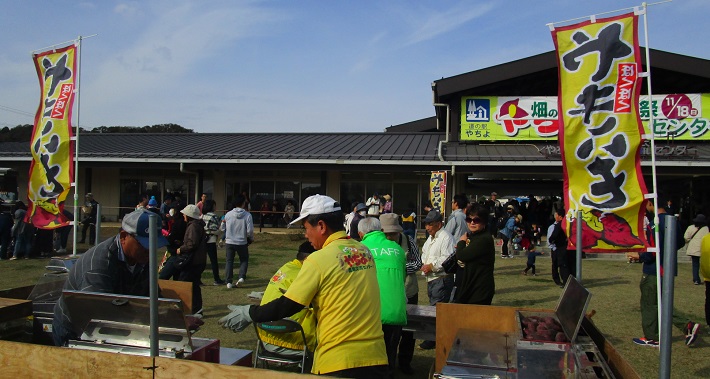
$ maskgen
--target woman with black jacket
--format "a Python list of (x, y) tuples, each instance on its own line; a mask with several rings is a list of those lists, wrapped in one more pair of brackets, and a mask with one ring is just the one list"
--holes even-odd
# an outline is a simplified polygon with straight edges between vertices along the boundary
[(204, 222), (201, 218), (201, 212), (195, 205), (189, 204), (181, 211), (187, 224), (185, 234), (182, 245), (176, 251), (177, 257), (173, 265), (177, 268), (177, 280), (181, 281), (192, 282), (193, 295), (192, 308), (193, 314), (202, 314), (202, 298), (200, 284), (201, 276), (206, 267), (207, 249), (206, 245), (207, 241)]
[(457, 276), (461, 276), (454, 298), (454, 303), (486, 305), (491, 304), (495, 291), (494, 271), (495, 255), (495, 247), (493, 238), (487, 230), (489, 212), (487, 208), (474, 202), (465, 210), (466, 221), (469, 231), (461, 237), (456, 246), (456, 257), (461, 268), (457, 272)]

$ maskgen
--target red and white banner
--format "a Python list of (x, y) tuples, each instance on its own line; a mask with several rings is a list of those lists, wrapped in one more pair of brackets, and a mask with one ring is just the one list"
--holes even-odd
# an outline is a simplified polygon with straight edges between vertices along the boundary
[(641, 65), (637, 34), (638, 16), (631, 13), (616, 17), (584, 22), (556, 29), (552, 33), (558, 57), (559, 82), (558, 99), (559, 141), (563, 164), (567, 229), (570, 249), (576, 248), (576, 223), (577, 211), (582, 211), (582, 249), (587, 252), (612, 252), (645, 251), (647, 244), (643, 226), (644, 208), (644, 196), (647, 192), (640, 165), (640, 151), (643, 129), (638, 110), (640, 87), (637, 78)]
[(32, 55), (40, 84), (41, 92), (40, 104), (35, 117), (31, 143), (32, 160), (29, 173), (28, 194), (29, 205), (26, 220), (39, 228), (52, 229), (70, 224), (69, 220), (63, 215), (64, 203), (70, 191), (74, 174), (71, 120), (76, 74), (76, 45)]

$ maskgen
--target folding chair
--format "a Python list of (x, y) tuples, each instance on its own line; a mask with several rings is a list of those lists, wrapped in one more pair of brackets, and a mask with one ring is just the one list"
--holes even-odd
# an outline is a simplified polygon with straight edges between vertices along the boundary
[[(268, 368), (269, 363), (277, 364), (281, 366), (298, 366), (303, 374), (306, 366), (306, 360), (310, 355), (308, 348), (305, 334), (301, 325), (295, 321), (289, 318), (285, 318), (277, 321), (258, 323), (254, 323), (257, 339), (257, 344), (254, 362), (254, 368), (258, 367), (259, 362), (262, 362), (262, 368)], [(263, 342), (259, 334), (260, 330), (274, 334), (299, 332), (302, 338), (304, 348), (299, 356), (295, 356), (283, 355), (266, 350)]]

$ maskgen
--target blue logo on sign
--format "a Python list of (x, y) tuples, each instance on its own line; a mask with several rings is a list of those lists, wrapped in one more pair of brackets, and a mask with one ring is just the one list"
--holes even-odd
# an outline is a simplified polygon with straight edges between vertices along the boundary
[(490, 99), (466, 99), (466, 122), (490, 122)]

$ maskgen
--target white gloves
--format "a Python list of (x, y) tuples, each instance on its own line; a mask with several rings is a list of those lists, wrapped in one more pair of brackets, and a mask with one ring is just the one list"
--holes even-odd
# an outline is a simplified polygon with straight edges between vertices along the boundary
[(249, 314), (250, 305), (228, 305), (228, 307), (232, 312), (222, 318), (217, 322), (224, 328), (228, 328), (235, 332), (239, 332), (242, 331), (252, 323), (252, 320)]

